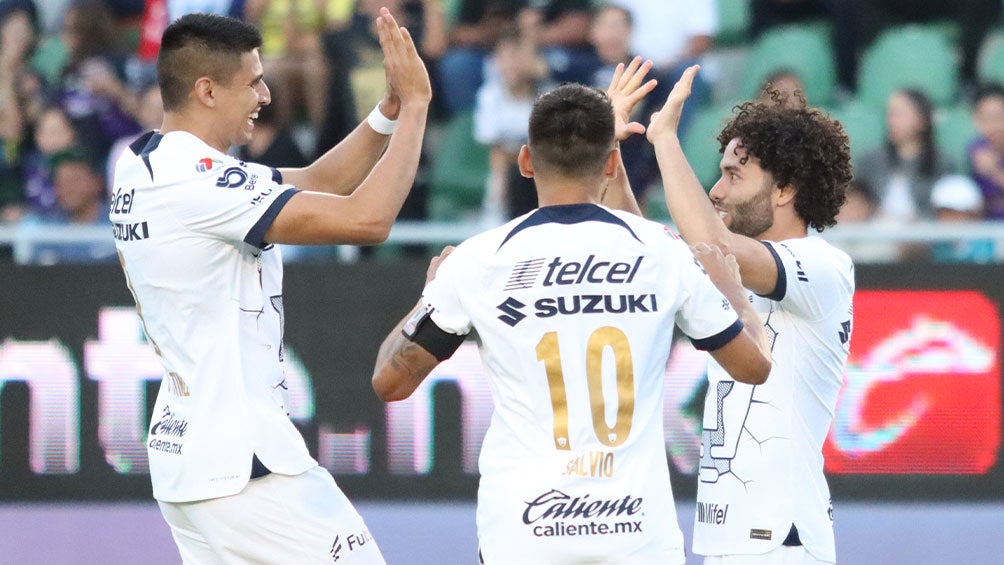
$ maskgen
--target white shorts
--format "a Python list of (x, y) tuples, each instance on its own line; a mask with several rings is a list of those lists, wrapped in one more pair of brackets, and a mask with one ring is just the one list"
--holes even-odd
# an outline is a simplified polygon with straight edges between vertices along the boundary
[(194, 565), (244, 563), (295, 564), (384, 565), (385, 561), (361, 517), (336, 484), (328, 471), (318, 466), (296, 476), (282, 475), (274, 473), (250, 481), (243, 491), (235, 495), (202, 501), (179, 503), (159, 502), (162, 513), (169, 526), (184, 563)]
[(704, 565), (828, 565), (828, 562), (821, 561), (812, 556), (803, 546), (782, 546), (766, 553), (758, 555), (742, 555), (708, 556), (704, 558)]

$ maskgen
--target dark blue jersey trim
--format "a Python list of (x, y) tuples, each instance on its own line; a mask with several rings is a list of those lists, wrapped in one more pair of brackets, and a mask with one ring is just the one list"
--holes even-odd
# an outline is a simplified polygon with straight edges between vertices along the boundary
[(149, 159), (149, 155), (156, 150), (164, 136), (154, 131), (150, 131), (135, 141), (129, 146), (133, 153), (141, 157), (149, 173), (152, 181), (155, 178), (152, 170), (152, 166)]
[(738, 318), (733, 324), (717, 334), (703, 339), (695, 339), (691, 338), (692, 343), (697, 350), (713, 351), (725, 345), (733, 339), (743, 330), (744, 325)]
[(292, 196), (299, 192), (297, 189), (289, 188), (279, 195), (272, 203), (260, 218), (248, 232), (244, 239), (245, 243), (261, 249), (265, 246), (264, 236), (282, 209)]
[(596, 221), (608, 223), (624, 227), (637, 241), (642, 241), (625, 222), (607, 210), (595, 204), (568, 204), (543, 207), (536, 210), (509, 232), (499, 247), (499, 249), (519, 232), (528, 228), (549, 223), (574, 224), (589, 221)]
[(777, 269), (777, 279), (775, 287), (773, 291), (767, 294), (758, 294), (761, 296), (768, 299), (776, 301), (781, 301), (786, 295), (786, 274), (784, 266), (779, 255), (772, 245), (768, 242), (762, 241), (772, 255), (775, 261)]
[(270, 167), (272, 175), (272, 180), (277, 184), (282, 184), (282, 175), (280, 171), (276, 168)]

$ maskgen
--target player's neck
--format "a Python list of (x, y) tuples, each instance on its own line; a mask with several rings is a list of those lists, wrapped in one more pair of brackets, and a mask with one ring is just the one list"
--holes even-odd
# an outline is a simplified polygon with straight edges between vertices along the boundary
[(540, 207), (560, 205), (579, 204), (599, 204), (601, 199), (602, 185), (597, 181), (578, 179), (542, 179), (537, 175), (535, 182), (537, 186), (538, 202)]
[(160, 133), (165, 134), (177, 131), (184, 131), (197, 137), (211, 147), (223, 153), (227, 153), (230, 149), (229, 144), (218, 138), (218, 128), (214, 128), (209, 121), (200, 119), (183, 112), (170, 112), (165, 114)]

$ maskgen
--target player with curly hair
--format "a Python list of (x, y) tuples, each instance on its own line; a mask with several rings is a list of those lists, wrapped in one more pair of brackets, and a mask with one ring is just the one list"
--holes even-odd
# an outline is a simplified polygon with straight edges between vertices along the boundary
[(654, 114), (645, 134), (654, 146), (662, 175), (668, 209), (685, 242), (714, 244), (736, 258), (743, 286), (766, 328), (774, 361), (768, 381), (756, 386), (731, 380), (712, 359), (708, 368), (709, 388), (705, 403), (693, 550), (715, 565), (836, 563), (828, 487), (823, 472), (822, 445), (832, 421), (849, 349), (855, 271), (849, 256), (808, 231), (833, 226), (851, 176), (848, 139), (839, 123), (801, 101), (775, 95), (742, 104), (718, 137), (722, 149), (721, 177), (706, 195), (686, 160), (677, 133), (680, 113), (698, 67), (690, 68), (673, 89), (661, 111)]

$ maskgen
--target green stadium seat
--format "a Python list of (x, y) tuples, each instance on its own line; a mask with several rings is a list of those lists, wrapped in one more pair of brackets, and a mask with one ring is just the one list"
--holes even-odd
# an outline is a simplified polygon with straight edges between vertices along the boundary
[(31, 67), (41, 75), (46, 81), (50, 85), (58, 83), (64, 67), (68, 59), (68, 54), (64, 46), (58, 36), (51, 35), (40, 42), (35, 51), (31, 61)]
[(484, 198), (486, 182), (489, 172), (488, 158), (489, 148), (475, 141), (473, 137), (473, 113), (468, 111), (454, 115), (445, 126), (441, 139), (432, 158), (430, 174), (430, 218), (436, 220), (456, 220), (466, 210), (479, 209)]
[(740, 45), (746, 43), (750, 20), (750, 0), (719, 0), (717, 3), (719, 23), (718, 28), (713, 40), (714, 46), (720, 48)]
[(684, 137), (681, 141), (683, 149), (689, 163), (706, 191), (710, 189), (720, 176), (719, 169), (721, 158), (717, 136), (731, 115), (733, 104), (701, 109), (690, 124)]
[(988, 37), (985, 41), (980, 53), (977, 69), (979, 78), (983, 82), (993, 82), (1004, 84), (1004, 31), (1000, 31)]
[(952, 107), (937, 110), (935, 114), (935, 140), (939, 149), (954, 162), (960, 172), (968, 172), (967, 144), (978, 135), (971, 118), (971, 110), (966, 104), (960, 104)]
[(829, 112), (830, 116), (839, 121), (850, 139), (850, 147), (852, 160), (856, 160), (866, 153), (882, 145), (885, 138), (885, 122), (884, 111), (864, 103), (859, 100), (853, 100)]
[(739, 94), (742, 99), (751, 99), (759, 96), (762, 83), (773, 73), (783, 70), (794, 71), (803, 82), (806, 97), (810, 104), (816, 106), (830, 104), (836, 83), (835, 61), (829, 37), (829, 29), (826, 24), (812, 24), (783, 26), (766, 30), (752, 46), (744, 62)]
[(908, 25), (893, 28), (883, 33), (863, 54), (859, 77), (859, 96), (867, 103), (877, 107), (884, 107), (889, 96), (893, 91), (903, 88), (915, 88), (927, 94), (935, 105), (946, 106), (954, 102), (958, 76), (956, 56), (944, 33), (930, 26)]

